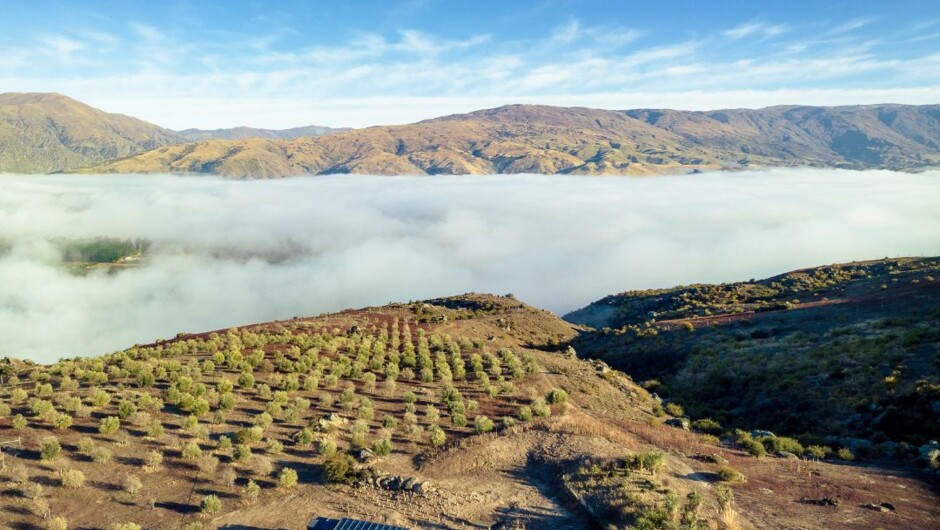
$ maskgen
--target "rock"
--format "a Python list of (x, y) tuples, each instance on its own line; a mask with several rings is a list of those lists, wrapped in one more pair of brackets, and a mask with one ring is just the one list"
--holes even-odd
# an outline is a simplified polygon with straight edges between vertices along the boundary
[(773, 432), (764, 430), (754, 430), (750, 433), (753, 438), (765, 437), (774, 438), (777, 436)]
[(328, 413), (318, 420), (316, 427), (318, 431), (328, 431), (334, 428), (338, 428), (348, 423), (347, 419), (335, 413)]
[(794, 459), (799, 459), (799, 457), (795, 454), (790, 452), (784, 451), (778, 451), (774, 454), (779, 458)]
[(876, 511), (883, 512), (895, 512), (895, 507), (890, 503), (883, 503), (879, 504), (871, 503), (865, 503), (859, 506), (870, 510)]
[(412, 477), (408, 477), (403, 481), (401, 485), (401, 489), (404, 490), (410, 491), (413, 489), (415, 482), (416, 484), (416, 479)]
[(811, 504), (819, 506), (830, 506), (835, 507), (839, 506), (840, 502), (838, 498), (832, 497), (826, 497), (819, 499), (812, 499), (804, 498), (800, 501), (807, 504)]
[(691, 425), (690, 421), (686, 418), (672, 418), (665, 420), (664, 424), (673, 427), (682, 429), (687, 431), (691, 429)]

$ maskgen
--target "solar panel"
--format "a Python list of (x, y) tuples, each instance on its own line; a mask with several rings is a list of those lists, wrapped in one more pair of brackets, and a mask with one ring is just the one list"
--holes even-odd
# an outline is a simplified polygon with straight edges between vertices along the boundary
[(390, 525), (347, 518), (335, 519), (317, 517), (308, 526), (308, 530), (409, 530), (404, 527)]

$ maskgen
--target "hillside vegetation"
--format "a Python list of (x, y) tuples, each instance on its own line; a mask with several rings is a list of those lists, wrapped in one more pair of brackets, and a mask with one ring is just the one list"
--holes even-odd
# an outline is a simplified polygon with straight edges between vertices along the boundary
[(592, 326), (596, 331), (583, 334), (574, 342), (579, 354), (602, 359), (633, 376), (647, 388), (678, 404), (693, 418), (710, 418), (727, 428), (764, 429), (799, 437), (807, 445), (846, 446), (859, 454), (916, 461), (926, 455), (919, 449), (940, 437), (940, 258), (882, 260), (806, 269), (759, 281), (630, 292), (610, 296), (566, 316), (569, 321)]
[(350, 516), (420, 528), (480, 527), (578, 529), (592, 526), (646, 528), (904, 528), (926, 527), (940, 516), (936, 496), (925, 483), (902, 472), (828, 462), (776, 460), (749, 456), (737, 443), (662, 425), (663, 411), (654, 398), (623, 374), (599, 362), (580, 360), (566, 346), (579, 331), (550, 313), (527, 306), (512, 297), (471, 295), (365, 309), (177, 337), (93, 358), (66, 359), (46, 367), (9, 359), (0, 364), (3, 380), (0, 396), (0, 508), (3, 525), (12, 528), (194, 529), (199, 528), (302, 528), (312, 515)]
[(58, 94), (0, 93), (0, 172), (42, 173), (79, 170), (83, 172), (132, 173), (176, 172), (217, 174), (237, 178), (276, 178), (299, 175), (354, 173), (390, 175), (413, 174), (477, 174), (508, 173), (645, 175), (697, 170), (779, 166), (801, 166), (918, 171), (940, 164), (940, 106), (879, 105), (843, 107), (811, 107), (791, 106), (699, 112), (664, 110), (637, 110), (623, 111), (517, 105), (443, 117), (408, 125), (372, 127), (354, 130), (312, 126), (281, 130), (240, 127), (229, 129), (172, 131), (134, 118), (104, 112)]
[(0, 93), (0, 173), (49, 173), (75, 169), (130, 155), (151, 149), (195, 140), (265, 138), (294, 138), (319, 135), (344, 130), (313, 126), (282, 130), (261, 129), (241, 127), (231, 129), (203, 130), (191, 129), (178, 132), (163, 128), (132, 117), (104, 112), (62, 95), (53, 93)]
[(524, 105), (509, 106), (438, 118), (409, 125), (373, 127), (312, 138), (202, 142), (163, 148), (87, 168), (86, 172), (178, 172), (218, 174), (238, 178), (262, 178), (339, 173), (398, 174), (485, 174), (489, 173), (598, 174), (642, 175), (706, 169), (781, 166), (808, 166), (858, 169), (877, 168), (911, 171), (927, 169), (940, 163), (940, 106), (881, 105), (845, 107), (773, 107), (764, 109), (693, 112), (658, 110), (620, 111)]
[(173, 132), (135, 118), (117, 114), (109, 114), (58, 94), (6, 93), (0, 95), (0, 172), (23, 173), (49, 173), (88, 165), (181, 141)]

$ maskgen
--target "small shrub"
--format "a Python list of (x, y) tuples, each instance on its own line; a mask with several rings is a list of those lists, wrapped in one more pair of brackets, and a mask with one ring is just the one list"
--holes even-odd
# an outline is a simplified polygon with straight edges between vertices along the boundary
[(761, 437), (759, 440), (764, 446), (768, 453), (789, 452), (798, 455), (802, 455), (805, 451), (802, 445), (795, 439), (781, 436), (777, 437), (765, 436), (767, 437)]
[(282, 489), (289, 489), (296, 485), (298, 481), (298, 475), (296, 471), (288, 467), (284, 467), (281, 471), (278, 476), (278, 487)]
[(836, 453), (837, 458), (844, 461), (851, 461), (855, 460), (855, 456), (850, 449), (844, 447), (837, 450)]
[(551, 415), (551, 409), (547, 405), (544, 399), (538, 398), (532, 401), (531, 409), (534, 416), (539, 417), (547, 417)]
[(137, 495), (143, 487), (143, 483), (136, 475), (130, 474), (125, 477), (123, 484), (124, 491), (131, 495)]
[(105, 447), (95, 447), (92, 452), (91, 456), (92, 460), (96, 463), (109, 463), (112, 459), (112, 454), (110, 450)]
[(355, 462), (351, 456), (345, 453), (338, 452), (326, 460), (324, 467), (325, 475), (328, 482), (333, 483), (348, 483), (352, 481)]
[(21, 492), (23, 496), (29, 499), (35, 499), (40, 497), (43, 493), (44, 488), (38, 483), (31, 482), (27, 483), (22, 487)]
[(194, 441), (190, 441), (184, 445), (181, 451), (182, 457), (187, 460), (193, 461), (197, 459), (202, 456), (202, 451), (198, 443)]
[(564, 390), (559, 388), (553, 388), (546, 394), (546, 401), (550, 404), (558, 404), (558, 405), (566, 403), (568, 401), (569, 397), (568, 393)]
[(11, 427), (15, 430), (20, 430), (26, 427), (27, 421), (25, 417), (21, 414), (17, 414), (11, 421)]
[(120, 418), (113, 416), (107, 416), (109, 417), (102, 418), (99, 423), (99, 432), (104, 435), (109, 435), (117, 432), (120, 427)]
[(248, 500), (253, 500), (258, 498), (261, 492), (261, 487), (253, 480), (249, 480), (246, 485), (243, 489), (243, 493)]
[(201, 513), (208, 516), (212, 516), (218, 514), (222, 508), (221, 502), (218, 496), (209, 494), (200, 501), (200, 509)]
[(813, 458), (822, 459), (828, 458), (832, 452), (831, 448), (824, 446), (815, 445), (811, 445), (806, 448), (806, 454)]
[(320, 455), (326, 458), (330, 458), (334, 456), (337, 452), (337, 443), (331, 440), (327, 440), (320, 443), (319, 450)]
[(710, 418), (705, 418), (693, 421), (691, 425), (693, 429), (708, 434), (716, 436), (721, 434), (722, 428), (718, 422)]
[(476, 416), (474, 423), (475, 431), (479, 434), (487, 433), (492, 431), (494, 427), (494, 422), (485, 416)]
[(76, 489), (82, 488), (84, 486), (86, 478), (84, 474), (80, 470), (74, 469), (63, 468), (59, 470), (59, 478), (62, 486), (67, 488)]
[(741, 442), (741, 444), (744, 450), (753, 456), (760, 458), (761, 457), (766, 456), (767, 452), (765, 446), (761, 443), (753, 439), (746, 439)]
[(307, 446), (311, 445), (314, 440), (314, 436), (312, 431), (306, 427), (295, 433), (293, 437), (294, 441), (297, 445), (303, 446)]
[(684, 416), (684, 410), (682, 406), (677, 403), (671, 403), (666, 404), (664, 408), (666, 413), (672, 416), (676, 417), (680, 417)]
[(717, 436), (709, 434), (703, 434), (700, 439), (701, 442), (708, 445), (718, 446), (720, 444), (720, 440)]
[(722, 482), (731, 483), (738, 483), (744, 481), (744, 476), (739, 472), (733, 468), (729, 466), (721, 466), (717, 472), (718, 477)]
[(68, 530), (68, 521), (64, 517), (58, 516), (47, 521), (44, 526), (45, 530)]
[(156, 449), (149, 451), (147, 458), (147, 463), (145, 467), (145, 471), (149, 473), (155, 472), (161, 469), (164, 457), (162, 451)]
[(430, 444), (434, 447), (439, 447), (443, 445), (446, 441), (446, 435), (444, 431), (440, 427), (436, 425), (432, 425), (428, 430), (428, 439)]
[(45, 461), (55, 460), (61, 453), (61, 446), (57, 438), (53, 437), (45, 437), (40, 444), (40, 458)]
[(387, 456), (391, 453), (392, 449), (392, 443), (390, 439), (386, 438), (382, 438), (375, 441), (372, 446), (372, 451), (376, 456), (381, 457)]

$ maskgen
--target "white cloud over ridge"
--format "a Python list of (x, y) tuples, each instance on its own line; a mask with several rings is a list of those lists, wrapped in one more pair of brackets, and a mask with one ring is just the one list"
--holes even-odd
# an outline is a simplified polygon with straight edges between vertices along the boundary
[[(562, 313), (621, 290), (763, 277), (803, 266), (888, 256), (940, 254), (939, 171), (920, 174), (800, 169), (646, 178), (582, 178), (551, 176), (419, 177), (340, 176), (245, 182), (195, 177), (147, 176), (0, 176), (0, 239), (11, 248), (0, 255), (0, 354), (50, 361), (63, 356), (101, 353), (185, 331), (192, 332), (355, 307), (474, 291), (516, 294), (521, 300)], [(71, 275), (59, 268), (53, 239), (99, 237), (148, 238), (155, 244), (148, 265), (114, 274)]]
[[(789, 104), (936, 103), (940, 97), (940, 59), (929, 43), (940, 36), (931, 25), (897, 27), (870, 17), (799, 23), (753, 19), (722, 28), (675, 34), (643, 30), (617, 23), (595, 25), (572, 18), (525, 38), (510, 39), (482, 31), (457, 36), (406, 26), (383, 32), (355, 32), (342, 39), (285, 46), (283, 28), (264, 33), (236, 34), (218, 42), (189, 35), (173, 35), (147, 25), (131, 24), (127, 33), (110, 35), (92, 28), (64, 30), (60, 35), (44, 33), (32, 37), (32, 47), (18, 42), (0, 48), (0, 84), (10, 91), (57, 91), (106, 110), (128, 114), (176, 129), (246, 126), (284, 128), (314, 124), (352, 127), (411, 122), (431, 117), (450, 100), (467, 102), (450, 112), (477, 110), (498, 104), (534, 102), (561, 106), (581, 99), (598, 108), (666, 107), (697, 110)], [(410, 104), (419, 100), (433, 101), (434, 108)], [(363, 105), (347, 105), (348, 100), (361, 100)], [(386, 106), (369, 103), (387, 99)], [(737, 99), (742, 92), (754, 97)]]

